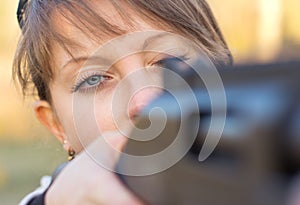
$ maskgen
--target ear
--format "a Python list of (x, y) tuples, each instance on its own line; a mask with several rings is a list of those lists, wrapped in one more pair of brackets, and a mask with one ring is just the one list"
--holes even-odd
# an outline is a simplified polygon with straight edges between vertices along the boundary
[(46, 101), (40, 100), (42, 101), (36, 101), (34, 105), (34, 109), (35, 113), (36, 116), (43, 125), (54, 135), (55, 135), (60, 142), (63, 143), (65, 139), (65, 133), (54, 112), (49, 103)]

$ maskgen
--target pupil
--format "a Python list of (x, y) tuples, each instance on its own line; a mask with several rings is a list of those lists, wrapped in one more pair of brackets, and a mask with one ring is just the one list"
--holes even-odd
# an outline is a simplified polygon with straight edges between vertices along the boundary
[(100, 76), (94, 76), (90, 78), (87, 82), (89, 85), (93, 85), (97, 84), (100, 80)]

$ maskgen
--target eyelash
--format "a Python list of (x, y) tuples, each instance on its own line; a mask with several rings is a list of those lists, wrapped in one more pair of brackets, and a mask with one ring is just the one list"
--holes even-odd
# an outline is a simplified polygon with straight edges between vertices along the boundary
[[(111, 79), (111, 77), (95, 72), (94, 73), (90, 73), (80, 76), (78, 80), (71, 89), (71, 93), (79, 92), (83, 92), (86, 93), (95, 91), (95, 89), (102, 85), (103, 85), (104, 81), (108, 79)], [(150, 62), (151, 66), (156, 65), (163, 65), (164, 63), (164, 61), (174, 59), (180, 60), (182, 61), (189, 60), (189, 59), (186, 55), (182, 55), (175, 57), (177, 56), (166, 57), (164, 58), (151, 63)], [(86, 88), (81, 88), (84, 83), (88, 83), (86, 82), (93, 77), (97, 77), (95, 76), (102, 78), (99, 83), (96, 84)]]
[[(97, 88), (104, 83), (105, 80), (110, 79), (112, 78), (108, 76), (105, 76), (105, 75), (95, 72), (94, 73), (90, 73), (81, 75), (77, 81), (71, 89), (71, 92), (74, 93), (78, 91), (78, 92), (82, 92), (86, 93), (90, 92), (95, 91), (96, 87)], [(85, 82), (86, 84), (88, 80), (92, 78), (93, 77), (101, 77), (100, 82), (94, 85), (90, 85), (89, 87), (83, 88), (82, 87)]]
[(185, 55), (180, 55), (182, 56), (174, 56), (166, 57), (160, 60), (156, 61), (150, 65), (164, 65), (165, 61), (175, 59), (173, 60), (186, 61), (190, 59), (189, 57)]

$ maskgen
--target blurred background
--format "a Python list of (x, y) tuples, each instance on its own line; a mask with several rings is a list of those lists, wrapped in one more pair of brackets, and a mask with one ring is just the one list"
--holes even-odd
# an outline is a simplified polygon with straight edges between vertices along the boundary
[[(6, 205), (17, 204), (24, 195), (38, 186), (40, 177), (46, 174), (51, 174), (58, 164), (66, 160), (66, 155), (62, 149), (61, 145), (39, 124), (33, 115), (32, 106), (34, 99), (28, 99), (24, 100), (11, 81), (11, 66), (20, 33), (15, 14), (17, 9), (18, 0), (7, 1), (1, 0), (0, 5), (0, 117), (0, 204)], [(300, 59), (300, 0), (295, 0), (207, 0), (211, 6), (234, 56), (236, 64), (259, 62), (262, 63)]]

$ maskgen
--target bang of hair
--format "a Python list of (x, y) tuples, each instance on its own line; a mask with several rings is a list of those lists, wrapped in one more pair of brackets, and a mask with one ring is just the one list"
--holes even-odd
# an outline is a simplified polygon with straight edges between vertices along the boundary
[[(118, 36), (126, 33), (136, 25), (137, 25), (134, 20), (126, 9), (122, 9), (123, 5), (119, 3), (114, 0), (110, 1), (110, 2), (123, 22), (121, 23), (115, 24), (111, 21), (110, 17), (100, 12), (95, 10), (95, 1), (86, 1), (82, 0), (76, 1), (71, 1), (59, 0), (57, 4), (52, 3), (52, 6), (47, 5), (47, 8), (51, 8), (52, 12), (43, 24), (48, 26), (46, 27), (35, 25), (40, 28), (41, 37), (47, 38), (47, 41), (56, 42), (73, 58), (74, 58), (69, 48), (82, 48), (79, 42), (74, 41), (68, 36), (66, 36), (60, 24), (59, 23), (63, 21), (73, 26), (79, 30), (90, 39), (96, 42), (103, 42), (104, 40), (113, 36)], [(58, 17), (58, 21), (53, 20)], [(42, 35), (46, 33), (46, 35)]]
[[(54, 78), (53, 73), (52, 48), (53, 42), (57, 42), (73, 59), (71, 48), (77, 48), (82, 46), (73, 40), (63, 32), (60, 22), (66, 22), (80, 30), (85, 35), (89, 38), (97, 42), (101, 41), (109, 36), (116, 36), (124, 34), (135, 24), (133, 19), (126, 10), (121, 8), (126, 4), (117, 2), (115, 0), (109, 1), (115, 9), (117, 13), (122, 19), (122, 28), (115, 24), (111, 23), (111, 19), (103, 13), (95, 10), (94, 3), (97, 1), (89, 0), (80, 0), (76, 1), (64, 0), (30, 0), (26, 6), (24, 23), (22, 31), (23, 35), (20, 39), (18, 47), (15, 56), (13, 68), (13, 79), (17, 78), (21, 85), (23, 94), (26, 95), (28, 89), (33, 89), (32, 94), (36, 88), (40, 99), (47, 99), (50, 103), (51, 98), (48, 83)], [(56, 17), (58, 21), (54, 21)]]

